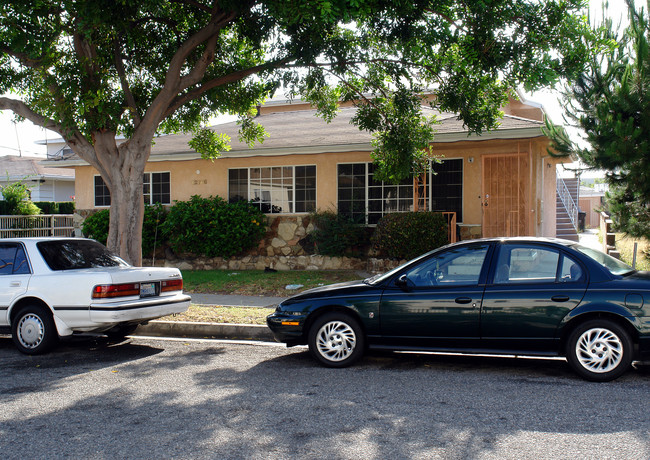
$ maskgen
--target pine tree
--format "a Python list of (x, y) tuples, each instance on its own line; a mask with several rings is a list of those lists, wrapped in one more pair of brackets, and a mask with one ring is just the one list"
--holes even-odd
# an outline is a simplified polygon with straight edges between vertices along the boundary
[(587, 165), (596, 169), (604, 169), (612, 191), (607, 196), (608, 207), (617, 228), (633, 236), (650, 238), (650, 48), (649, 43), (650, 29), (647, 11), (642, 8), (637, 11), (632, 0), (626, 0), (631, 23), (620, 37), (614, 29), (611, 20), (605, 22), (596, 32), (602, 34), (603, 42), (611, 45), (591, 60), (587, 71), (578, 77), (564, 93), (567, 120), (585, 133), (584, 142), (579, 144), (569, 138), (564, 129), (547, 121), (547, 132), (553, 141), (554, 155), (578, 157)]

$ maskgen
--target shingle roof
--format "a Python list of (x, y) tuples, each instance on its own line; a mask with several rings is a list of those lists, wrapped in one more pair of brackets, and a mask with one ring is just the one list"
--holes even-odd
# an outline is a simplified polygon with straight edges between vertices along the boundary
[(49, 178), (74, 179), (75, 175), (74, 169), (56, 168), (43, 166), (40, 163), (45, 159), (40, 157), (23, 157), (7, 155), (8, 156), (0, 156), (0, 180), (6, 179), (8, 174), (10, 179), (14, 180), (21, 179), (28, 176), (32, 177)]
[[(315, 110), (303, 110), (273, 113), (260, 116), (255, 120), (263, 126), (269, 135), (262, 144), (256, 144), (253, 149), (257, 152), (274, 149), (289, 149), (301, 147), (309, 147), (352, 146), (357, 145), (370, 146), (371, 135), (351, 124), (351, 120), (356, 112), (356, 108), (342, 108), (336, 117), (329, 123), (316, 116)], [(187, 143), (193, 137), (189, 134), (162, 136), (157, 138), (152, 149), (152, 155), (166, 155), (176, 153), (194, 153)], [(538, 136), (542, 135), (541, 128), (544, 123), (505, 114), (499, 127), (493, 133), (517, 130), (538, 130)], [(442, 113), (437, 115), (440, 123), (437, 127), (438, 141), (445, 135), (466, 133), (462, 120), (458, 120), (456, 114)], [(248, 145), (239, 140), (239, 127), (236, 121), (211, 127), (217, 132), (227, 134), (231, 139), (231, 154), (238, 152), (252, 153)], [(482, 138), (490, 138), (490, 133), (486, 133)], [(470, 139), (481, 139), (475, 135)], [(428, 110), (432, 115), (433, 111)]]
[[(228, 135), (231, 140), (231, 151), (224, 153), (224, 157), (301, 153), (311, 153), (358, 150), (371, 150), (371, 135), (350, 123), (357, 109), (351, 107), (341, 108), (336, 117), (329, 124), (317, 116), (315, 110), (280, 111), (259, 116), (256, 121), (263, 125), (268, 135), (262, 144), (256, 143), (252, 149), (239, 139), (239, 124), (234, 122), (213, 126), (214, 131)], [(463, 140), (485, 140), (493, 138), (517, 138), (542, 136), (542, 122), (504, 114), (500, 127), (479, 137), (475, 135), (468, 138), (462, 121), (453, 113), (438, 113), (426, 107), (425, 112), (437, 116), (440, 123), (437, 127), (436, 142), (447, 142)], [(154, 161), (162, 161), (174, 157), (186, 159), (200, 157), (187, 143), (192, 139), (192, 134), (174, 134), (155, 137), (150, 159)], [(75, 155), (69, 161), (76, 163), (80, 161)]]

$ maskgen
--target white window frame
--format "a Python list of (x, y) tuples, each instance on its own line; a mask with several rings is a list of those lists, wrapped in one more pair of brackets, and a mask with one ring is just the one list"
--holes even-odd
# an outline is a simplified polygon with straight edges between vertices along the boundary
[[(337, 209), (338, 207), (339, 175), (339, 165), (349, 165), (364, 164), (365, 168), (365, 196), (364, 200), (365, 214), (365, 224), (369, 226), (377, 225), (368, 223), (370, 208), (370, 184), (369, 166), (371, 162), (356, 161), (358, 162), (345, 162), (337, 163), (336, 173), (337, 183)], [(429, 171), (427, 179), (427, 210), (431, 210), (433, 191), (432, 184), (434, 177), (432, 170)], [(441, 161), (456, 160), (461, 160), (461, 208), (464, 217), (464, 202), (463, 198), (464, 188), (464, 160), (461, 156), (454, 158), (445, 158)], [(382, 207), (381, 213), (383, 217), (386, 213), (399, 212), (409, 212), (407, 211), (386, 211), (384, 203)], [(384, 187), (390, 187), (396, 185), (386, 184), (382, 181), (381, 189), (383, 197)], [(394, 198), (398, 203), (399, 209), (399, 196)], [(397, 185), (399, 192), (399, 187), (407, 187)]]
[[(166, 205), (171, 205), (171, 171), (153, 171), (151, 172), (145, 172), (143, 176), (148, 177), (148, 182), (143, 181), (143, 195), (145, 198), (145, 200), (148, 195), (148, 201), (145, 201), (145, 204), (152, 205), (159, 202), (153, 202), (152, 199), (153, 193), (152, 188), (153, 190), (152, 174), (169, 174), (169, 185), (170, 189), (169, 196), (169, 202), (162, 202), (159, 204)], [(149, 193), (147, 194), (144, 193), (144, 188), (145, 184), (149, 184)]]
[[(317, 164), (301, 164), (299, 165), (281, 165), (228, 168), (228, 188), (227, 195), (230, 200), (230, 170), (247, 170), (247, 198), (250, 202), (255, 196), (255, 192), (267, 192), (273, 197), (272, 191), (258, 185), (251, 185), (251, 170), (257, 169), (261, 170), (266, 169), (272, 170), (274, 168), (291, 168), (292, 172), (291, 192), (292, 198), (286, 201), (292, 210), (289, 212), (285, 211), (273, 213), (273, 211), (265, 214), (284, 215), (305, 214), (312, 211), (296, 211), (297, 196), (296, 189), (296, 168), (305, 167), (314, 167), (316, 184), (314, 188), (316, 194), (314, 197), (314, 211), (316, 208), (318, 189), (317, 184)], [(274, 206), (272, 198), (268, 203), (271, 207)]]
[[(171, 205), (171, 171), (154, 171), (152, 172), (145, 172), (143, 175), (143, 199), (149, 199), (144, 203), (147, 205), (152, 205), (158, 202), (152, 202), (152, 174), (169, 174), (169, 179), (170, 193), (169, 202), (161, 202), (162, 205)], [(93, 203), (95, 208), (109, 208), (111, 204), (107, 205), (97, 205), (96, 186), (96, 181), (99, 177), (105, 185), (105, 183), (100, 175), (97, 174), (93, 176)], [(145, 195), (144, 188), (148, 183), (149, 187), (149, 193)], [(148, 177), (148, 182), (144, 181), (144, 177)], [(109, 200), (111, 199), (109, 190)]]

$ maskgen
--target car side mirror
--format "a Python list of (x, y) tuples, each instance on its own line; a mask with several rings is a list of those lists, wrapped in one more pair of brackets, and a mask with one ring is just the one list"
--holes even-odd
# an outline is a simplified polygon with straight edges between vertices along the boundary
[(395, 285), (405, 291), (411, 290), (410, 289), (410, 281), (407, 276), (406, 274), (402, 274), (395, 282)]

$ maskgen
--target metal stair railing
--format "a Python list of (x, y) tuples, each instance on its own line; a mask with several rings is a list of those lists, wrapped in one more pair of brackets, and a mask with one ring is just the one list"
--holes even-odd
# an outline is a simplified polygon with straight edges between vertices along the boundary
[(571, 221), (573, 227), (577, 232), (578, 228), (578, 213), (579, 209), (570, 193), (564, 180), (558, 174), (556, 177), (556, 187), (557, 193), (567, 212)]

